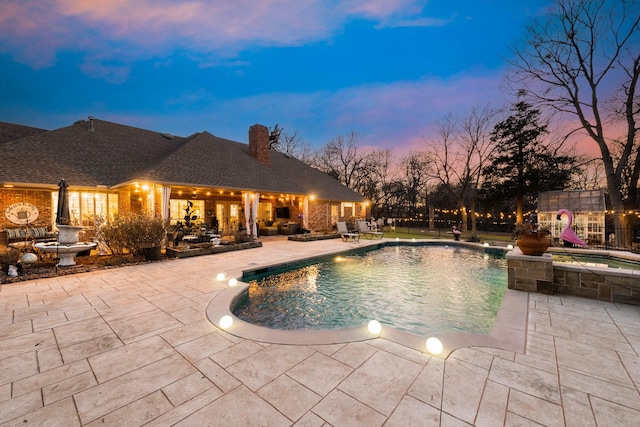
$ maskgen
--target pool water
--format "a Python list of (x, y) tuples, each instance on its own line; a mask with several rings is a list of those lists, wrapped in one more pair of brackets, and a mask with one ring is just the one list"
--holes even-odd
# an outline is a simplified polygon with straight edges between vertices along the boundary
[(598, 267), (623, 269), (640, 270), (640, 262), (607, 256), (585, 255), (581, 255), (569, 253), (564, 254), (560, 253), (552, 253), (554, 263), (569, 264), (586, 267)]
[(490, 333), (506, 289), (507, 271), (504, 255), (486, 253), (481, 250), (450, 246), (405, 246), (399, 245), (322, 260), (290, 270), (264, 276), (243, 277), (250, 284), (245, 296), (239, 299), (232, 311), (238, 317), (248, 322), (276, 329), (292, 330), (337, 329), (366, 325), (369, 320), (375, 319), (386, 325), (419, 335), (429, 335), (455, 332)]

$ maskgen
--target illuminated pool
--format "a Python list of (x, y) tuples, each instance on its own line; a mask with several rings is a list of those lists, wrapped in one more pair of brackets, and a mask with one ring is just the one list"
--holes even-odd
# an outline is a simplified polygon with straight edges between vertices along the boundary
[(236, 302), (232, 308), (233, 314), (247, 322), (271, 328), (287, 330), (315, 330), (340, 329), (366, 325), (372, 318), (395, 328), (423, 336), (453, 332), (490, 333), (505, 292), (507, 279), (506, 261), (503, 254), (491, 254), (479, 249), (444, 245), (412, 246), (399, 245), (314, 261), (285, 270), (273, 271), (261, 275), (243, 276), (242, 281), (249, 283), (248, 289)]
[(568, 252), (564, 253), (556, 252), (552, 253), (554, 263), (558, 263), (574, 265), (585, 267), (600, 267), (621, 269), (640, 270), (640, 261), (629, 260), (610, 255), (580, 254)]

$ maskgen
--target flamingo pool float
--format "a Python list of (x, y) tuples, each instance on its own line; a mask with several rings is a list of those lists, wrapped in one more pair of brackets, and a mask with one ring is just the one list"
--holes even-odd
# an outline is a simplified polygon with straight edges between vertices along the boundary
[(560, 238), (564, 240), (577, 245), (586, 246), (586, 243), (571, 229), (572, 221), (572, 215), (570, 211), (566, 209), (560, 209), (557, 214), (557, 219), (559, 220), (563, 214), (566, 214), (568, 218), (568, 222), (566, 227), (562, 230), (560, 234)]

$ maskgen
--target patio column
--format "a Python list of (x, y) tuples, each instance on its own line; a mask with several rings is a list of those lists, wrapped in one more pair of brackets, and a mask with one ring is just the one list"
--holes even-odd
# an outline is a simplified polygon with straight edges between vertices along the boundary
[(303, 228), (308, 229), (309, 227), (309, 197), (305, 196), (303, 200), (303, 220), (302, 222)]
[(245, 224), (247, 231), (248, 234), (251, 234), (251, 231), (249, 230), (250, 224), (250, 214), (251, 206), (250, 197), (250, 193), (246, 192), (245, 191), (242, 195), (244, 214)]
[(252, 208), (251, 215), (253, 224), (252, 229), (252, 234), (255, 238), (259, 237), (257, 235), (257, 215), (259, 203), (259, 200), (260, 194), (256, 192), (253, 196), (252, 204)]
[(169, 220), (170, 218), (170, 201), (171, 187), (169, 186), (162, 186), (162, 218), (165, 222)]

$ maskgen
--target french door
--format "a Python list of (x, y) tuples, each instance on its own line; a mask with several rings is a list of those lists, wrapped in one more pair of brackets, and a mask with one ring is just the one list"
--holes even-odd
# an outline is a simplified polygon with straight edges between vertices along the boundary
[(234, 202), (216, 202), (216, 217), (218, 221), (219, 234), (230, 234), (238, 230), (238, 228), (242, 220), (240, 217), (241, 211), (241, 204)]

